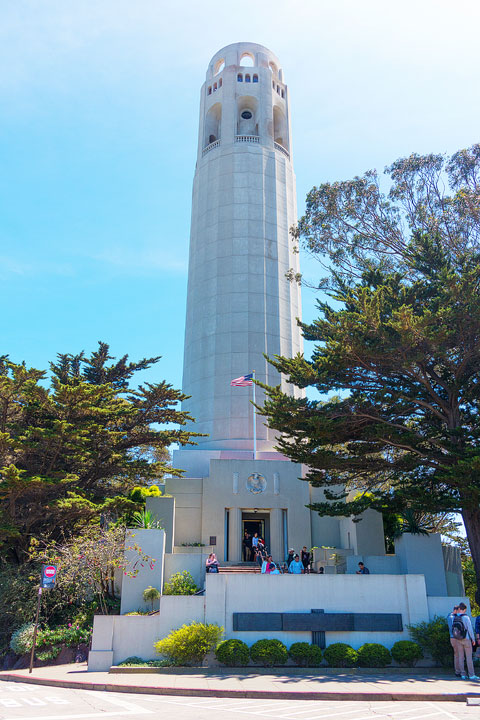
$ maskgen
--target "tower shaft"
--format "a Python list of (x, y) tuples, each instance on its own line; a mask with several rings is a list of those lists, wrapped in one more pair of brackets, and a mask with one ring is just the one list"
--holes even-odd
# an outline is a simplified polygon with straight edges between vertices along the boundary
[[(196, 420), (194, 429), (209, 436), (199, 439), (199, 450), (251, 450), (253, 445), (253, 419), (250, 387), (230, 387), (230, 380), (255, 370), (257, 379), (271, 386), (280, 383), (278, 372), (264, 359), (264, 354), (293, 356), (303, 348), (296, 319), (301, 313), (300, 289), (285, 278), (289, 268), (298, 273), (298, 258), (289, 235), (289, 229), (296, 221), (296, 188), (291, 156), (290, 120), (287, 88), (277, 58), (263, 46), (250, 43), (237, 43), (221, 50), (212, 58), (201, 93), (198, 154), (193, 191), (183, 381), (183, 391), (191, 397), (182, 405)], [(257, 444), (259, 452), (273, 450), (274, 434), (260, 420), (257, 424)], [(257, 403), (263, 404), (263, 391), (257, 389)], [(252, 66), (242, 65), (247, 57)]]

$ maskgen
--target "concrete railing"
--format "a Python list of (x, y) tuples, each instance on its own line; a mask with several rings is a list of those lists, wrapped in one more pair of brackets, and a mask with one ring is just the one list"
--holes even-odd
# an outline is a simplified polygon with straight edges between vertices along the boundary
[(204, 156), (209, 152), (220, 145), (221, 140), (216, 140), (205, 147), (202, 152), (202, 156)]
[(254, 135), (236, 135), (235, 137), (235, 141), (238, 142), (243, 142), (254, 143), (259, 144), (260, 141), (258, 136)]
[(274, 142), (274, 146), (276, 150), (278, 150), (284, 154), (288, 159), (290, 159), (290, 155), (288, 151), (283, 146), (276, 142)]

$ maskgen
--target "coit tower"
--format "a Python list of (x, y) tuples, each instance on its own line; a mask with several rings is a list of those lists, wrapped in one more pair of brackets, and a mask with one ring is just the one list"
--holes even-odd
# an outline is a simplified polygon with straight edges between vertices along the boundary
[[(197, 421), (191, 429), (207, 435), (198, 439), (197, 449), (181, 451), (174, 462), (191, 473), (197, 468), (200, 475), (208, 466), (199, 457), (252, 457), (253, 438), (252, 387), (231, 387), (230, 380), (255, 371), (257, 380), (270, 385), (281, 383), (280, 377), (264, 356), (282, 355), (291, 357), (302, 350), (302, 340), (297, 321), (301, 313), (300, 288), (286, 278), (289, 269), (299, 272), (298, 259), (289, 231), (296, 221), (296, 192), (292, 158), (289, 94), (280, 62), (270, 50), (258, 44), (242, 42), (223, 47), (211, 60), (201, 92), (197, 159), (193, 190), (183, 377), (183, 391), (191, 397), (182, 405)], [(275, 443), (274, 433), (256, 419), (257, 458), (269, 459)], [(263, 392), (257, 388), (257, 404), (263, 404)], [(193, 464), (185, 460), (187, 455), (198, 458)]]

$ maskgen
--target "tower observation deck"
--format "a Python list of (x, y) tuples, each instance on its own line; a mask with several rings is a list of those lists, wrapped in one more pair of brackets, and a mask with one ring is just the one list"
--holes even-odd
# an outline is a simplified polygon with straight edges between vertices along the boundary
[[(300, 288), (285, 277), (289, 269), (299, 272), (298, 261), (288, 230), (297, 220), (295, 177), (293, 169), (288, 88), (278, 58), (265, 47), (252, 43), (236, 43), (222, 49), (212, 58), (201, 90), (198, 151), (193, 191), (183, 377), (183, 391), (191, 396), (182, 406), (197, 420), (192, 429), (209, 435), (200, 439), (196, 449), (179, 451), (182, 457), (174, 461), (184, 468), (186, 455), (203, 451), (218, 458), (216, 451), (237, 451), (235, 458), (253, 450), (252, 390), (248, 387), (230, 387), (231, 380), (255, 370), (257, 379), (271, 385), (280, 383), (279, 373), (264, 359), (264, 354), (291, 356), (302, 351), (302, 339), (296, 320), (301, 314)], [(259, 419), (256, 432), (259, 457), (274, 450), (275, 436)], [(262, 404), (263, 392), (257, 388), (257, 403)]]

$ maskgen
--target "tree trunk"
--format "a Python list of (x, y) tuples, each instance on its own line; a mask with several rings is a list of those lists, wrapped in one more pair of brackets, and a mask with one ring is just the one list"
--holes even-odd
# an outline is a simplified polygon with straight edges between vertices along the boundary
[(462, 515), (466, 531), (467, 538), (469, 545), (472, 557), (475, 572), (477, 588), (475, 595), (476, 604), (480, 606), (480, 507), (465, 507), (462, 511)]

